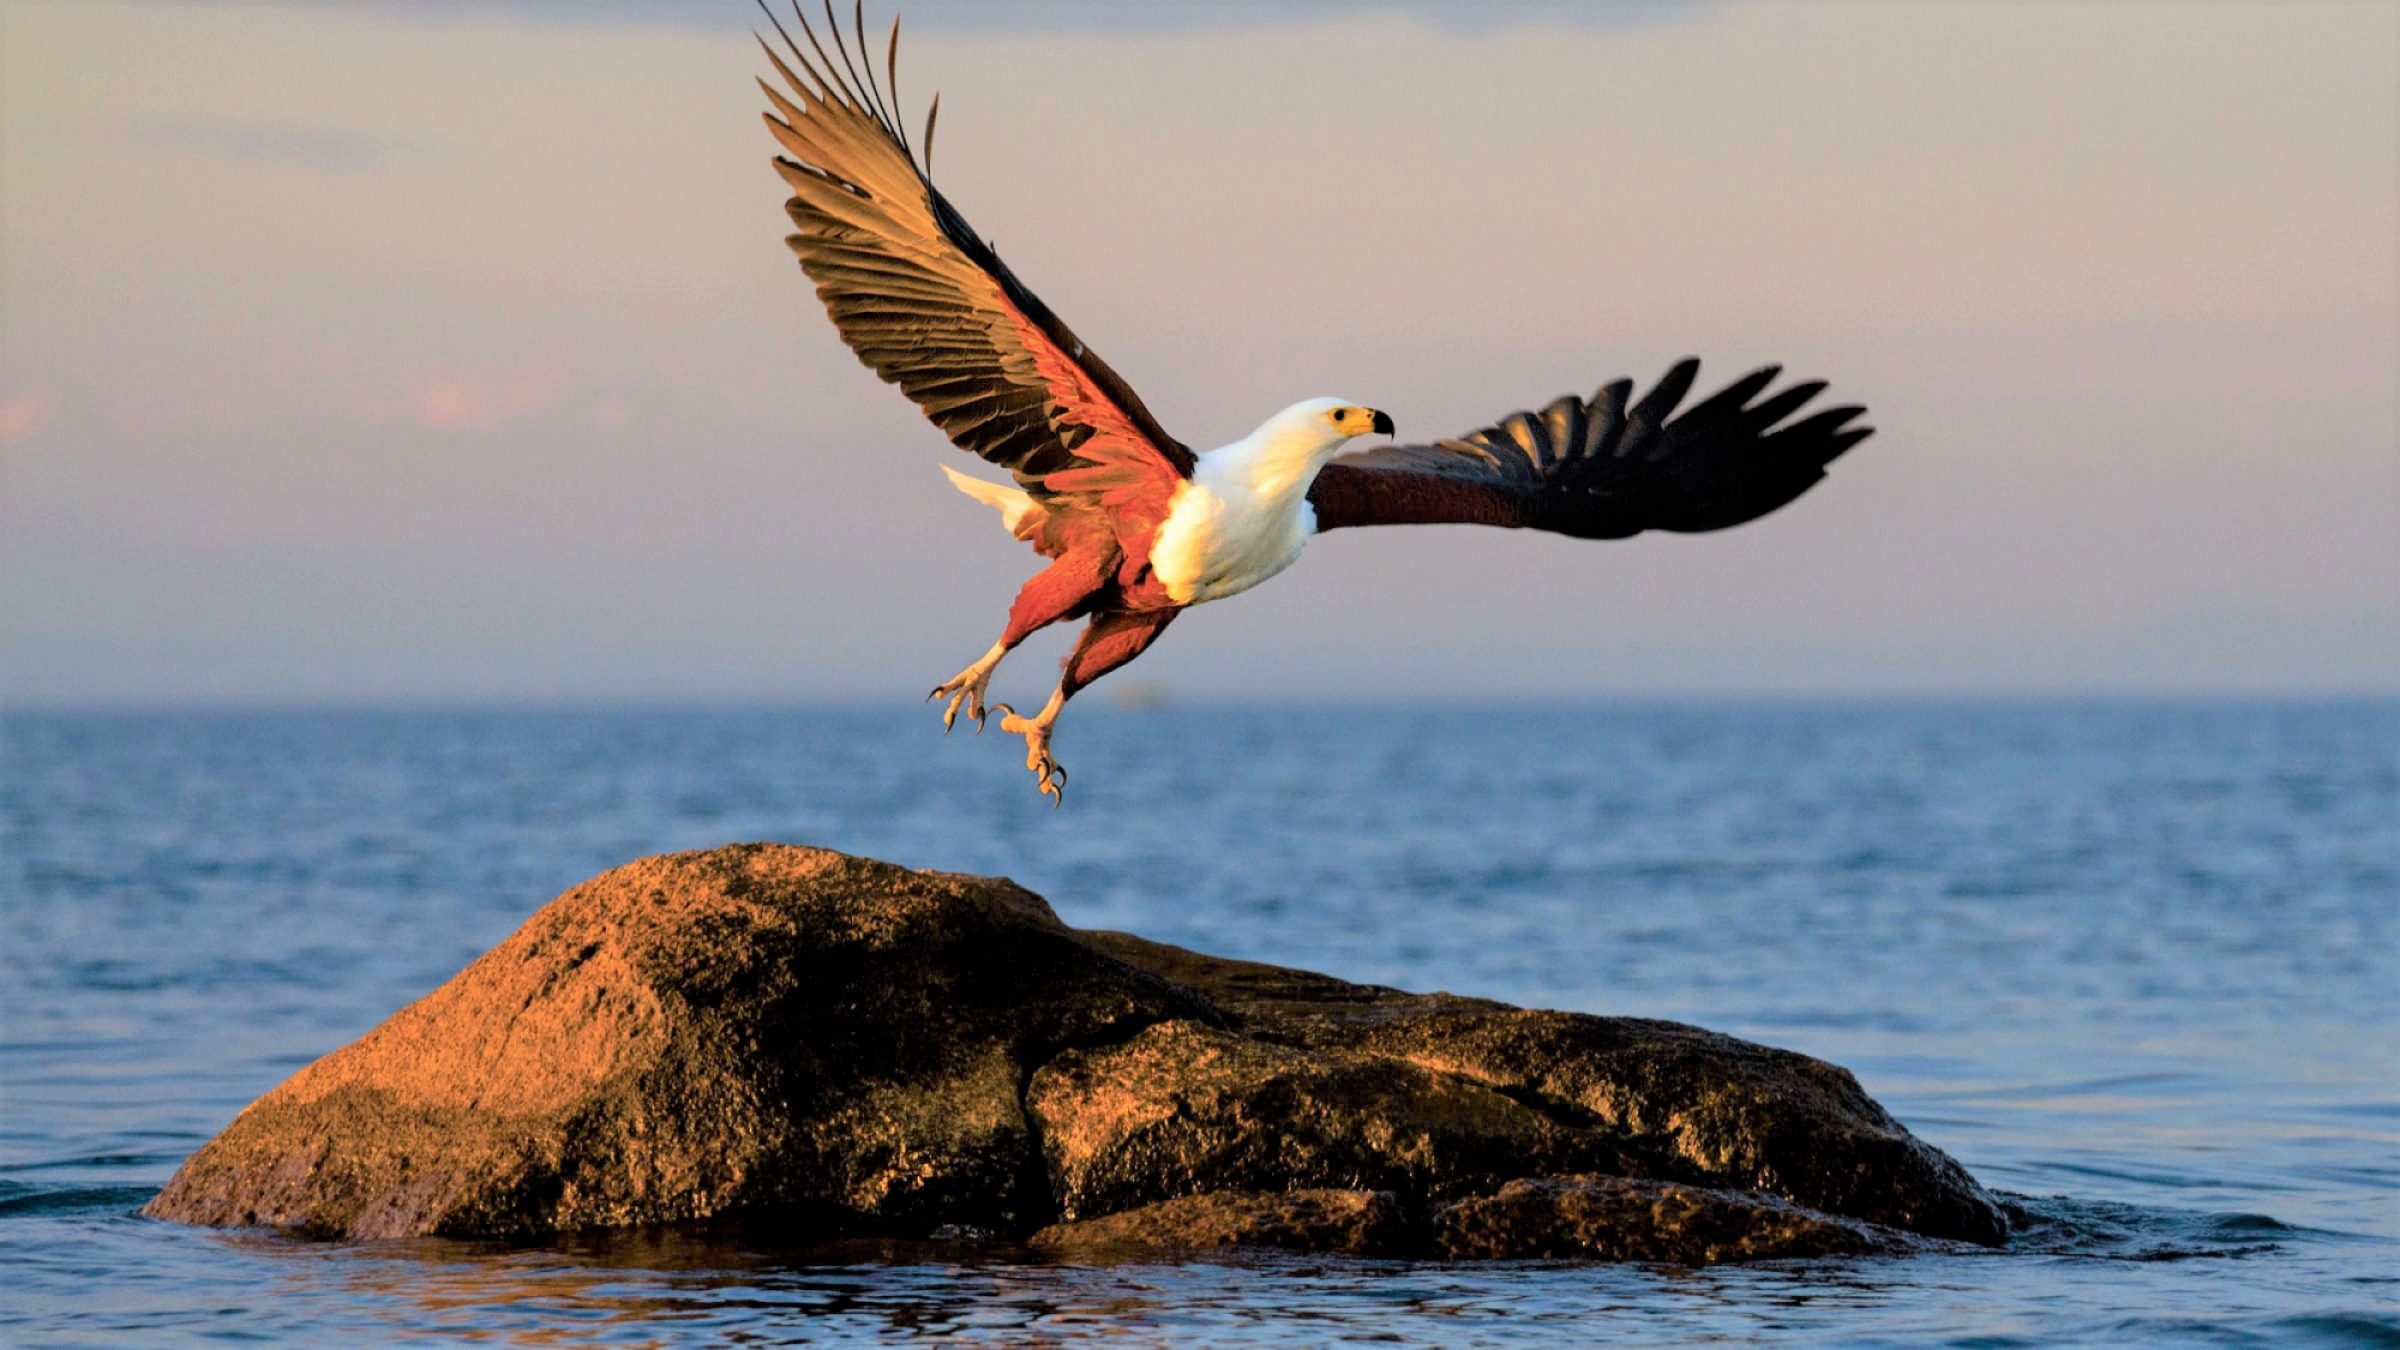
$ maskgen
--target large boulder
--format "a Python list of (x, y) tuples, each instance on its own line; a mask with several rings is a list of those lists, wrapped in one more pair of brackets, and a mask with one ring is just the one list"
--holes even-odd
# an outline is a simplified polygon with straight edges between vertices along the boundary
[(916, 871), (821, 850), (753, 845), (636, 861), (570, 890), (446, 984), (269, 1092), (190, 1159), (146, 1212), (196, 1223), (281, 1226), (355, 1238), (426, 1234), (531, 1237), (563, 1230), (681, 1220), (763, 1209), (790, 1210), (800, 1231), (918, 1231), (949, 1223), (1009, 1232), (1039, 1226), (1055, 1210), (1021, 1100), (1026, 1076), (1070, 1047), (1120, 1039), (1166, 1019), (1222, 1020), (1206, 1000), (1088, 947), (1036, 896), (1008, 882)]
[(1406, 993), (1066, 927), (1040, 898), (1004, 880), (915, 871), (818, 849), (750, 844), (633, 862), (570, 890), (448, 983), (269, 1092), (188, 1161), (145, 1213), (192, 1223), (269, 1226), (353, 1238), (430, 1234), (538, 1238), (560, 1231), (737, 1216), (798, 1243), (849, 1235), (973, 1235), (1073, 1253), (1252, 1244), (1401, 1256), (1567, 1256), (1688, 1261), (1899, 1250), (1934, 1239), (1996, 1244), (2007, 1232), (2000, 1209), (1955, 1162), (1912, 1137), (1836, 1066), (1670, 1023), (1519, 1010), (1488, 1001)]

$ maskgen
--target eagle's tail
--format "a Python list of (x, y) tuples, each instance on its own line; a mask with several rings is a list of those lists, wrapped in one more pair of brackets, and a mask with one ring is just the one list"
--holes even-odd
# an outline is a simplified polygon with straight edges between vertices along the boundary
[(964, 474), (945, 465), (941, 468), (954, 487), (969, 496), (999, 511), (1005, 527), (1017, 538), (1031, 540), (1048, 514), (1028, 493), (1016, 488), (993, 483)]

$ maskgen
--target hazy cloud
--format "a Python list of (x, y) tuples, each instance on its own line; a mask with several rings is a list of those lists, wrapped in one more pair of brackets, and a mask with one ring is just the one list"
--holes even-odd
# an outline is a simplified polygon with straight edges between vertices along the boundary
[(418, 420), (431, 429), (445, 431), (486, 428), (543, 411), (550, 406), (565, 384), (564, 372), (555, 368), (517, 372), (478, 380), (445, 374), (420, 386), (414, 404)]
[(426, 151), (422, 142), (337, 131), (319, 127), (221, 121), (186, 121), (121, 126), (115, 137), (134, 148), (165, 153), (215, 155), (326, 170), (361, 170), (378, 166), (399, 155)]
[(52, 409), (52, 398), (45, 392), (36, 390), (0, 401), (0, 444), (16, 444), (30, 439), (48, 424)]
[[(1152, 33), (1215, 28), (1268, 28), (1363, 17), (1395, 17), (1458, 32), (1485, 32), (1525, 25), (1559, 25), (1584, 28), (1629, 28), (1697, 19), (1718, 7), (1713, 0), (969, 0), (885, 0), (865, 6), (868, 28), (880, 35), (898, 14), (906, 31), (977, 33), (1073, 32)], [(372, 7), (424, 21), (478, 19), (500, 14), (550, 23), (668, 25), (733, 31), (765, 24), (756, 0), (329, 0)], [(794, 0), (766, 0), (778, 18), (788, 23)], [(813, 23), (823, 17), (824, 0), (801, 0)], [(850, 0), (838, 0), (833, 9), (847, 26), (854, 12)]]

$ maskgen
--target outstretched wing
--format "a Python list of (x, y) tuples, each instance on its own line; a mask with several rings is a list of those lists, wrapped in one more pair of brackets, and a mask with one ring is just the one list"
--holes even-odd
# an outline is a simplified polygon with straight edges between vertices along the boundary
[[(786, 208), (798, 232), (787, 239), (847, 344), (883, 379), (897, 384), (958, 446), (1012, 471), (1027, 489), (1041, 494), (1092, 494), (1104, 507), (1141, 513), (1191, 472), (1191, 452), (1163, 432), (1132, 390), (1008, 270), (938, 191), (891, 114), (860, 28), (857, 66), (827, 3), (838, 66), (795, 5), (793, 13), (816, 56), (812, 63), (770, 11), (791, 62), (761, 41), (793, 97), (759, 81), (773, 107), (765, 122), (788, 154), (775, 164), (794, 193)], [(885, 61), (896, 102), (896, 20)], [(924, 132), (929, 157), (938, 98)]]
[(1864, 409), (1840, 405), (1785, 423), (1825, 385), (1805, 381), (1760, 399), (1781, 368), (1758, 370), (1676, 415), (1699, 370), (1696, 358), (1679, 362), (1636, 403), (1630, 379), (1606, 385), (1588, 400), (1566, 395), (1536, 413), (1519, 412), (1472, 434), (1427, 445), (1385, 446), (1329, 464), (1309, 493), (1320, 531), (1367, 524), (1464, 523), (1545, 530), (1582, 538), (1626, 538), (1646, 530), (1701, 532), (1742, 524), (1791, 502), (1822, 478), (1827, 465), (1873, 430), (1850, 424)]

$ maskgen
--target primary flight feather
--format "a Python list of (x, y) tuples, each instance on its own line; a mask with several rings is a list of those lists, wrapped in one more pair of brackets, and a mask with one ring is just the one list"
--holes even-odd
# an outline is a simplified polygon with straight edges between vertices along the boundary
[(1824, 388), (1812, 381), (1769, 392), (1779, 369), (1758, 370), (1678, 413), (1699, 366), (1682, 360), (1639, 397), (1626, 379), (1431, 445), (1385, 445), (1336, 461), (1357, 436), (1392, 434), (1389, 415), (1343, 398), (1311, 398), (1281, 410), (1240, 441), (1196, 454), (1164, 431), (1131, 388), (1010, 272), (931, 182), (929, 165), (939, 99), (927, 113), (922, 157), (897, 120), (896, 20), (879, 82), (859, 12), (853, 14), (856, 55), (827, 4), (831, 53), (795, 4), (806, 51), (778, 21), (783, 52), (761, 41), (786, 90), (760, 82), (772, 106), (765, 121), (786, 153), (774, 162), (790, 190), (791, 246), (845, 342), (880, 377), (899, 386), (955, 444), (1011, 472), (1014, 488), (944, 469), (961, 491), (999, 510), (1004, 526), (1051, 562), (1019, 590), (1002, 635), (979, 659), (935, 689), (948, 728), (961, 712), (983, 725), (989, 679), (1007, 653), (1032, 633), (1066, 618), (1089, 618), (1044, 709), (1030, 719), (999, 703), (1005, 730), (1023, 735), (1039, 791), (1060, 798), (1066, 778), (1049, 747), (1060, 708), (1080, 689), (1143, 652), (1184, 608), (1246, 591), (1293, 564), (1312, 535), (1355, 525), (1477, 523), (1612, 540), (1651, 530), (1699, 532), (1745, 523), (1792, 501), (1819, 480), (1831, 461), (1871, 433), (1850, 405), (1787, 421)]

